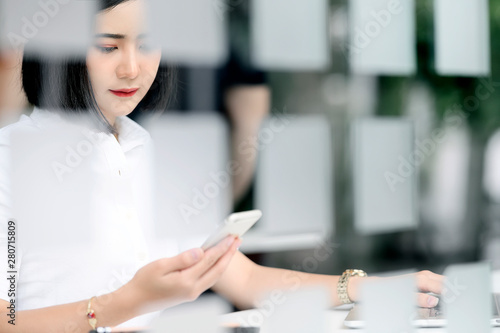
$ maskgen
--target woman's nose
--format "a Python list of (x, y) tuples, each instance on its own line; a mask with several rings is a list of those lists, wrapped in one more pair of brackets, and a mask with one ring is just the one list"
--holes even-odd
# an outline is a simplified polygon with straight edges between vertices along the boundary
[(120, 64), (117, 69), (117, 74), (118, 78), (123, 79), (121, 78), (130, 79), (134, 79), (138, 76), (139, 72), (139, 66), (137, 60), (137, 56), (134, 52), (130, 51), (123, 54), (122, 60)]

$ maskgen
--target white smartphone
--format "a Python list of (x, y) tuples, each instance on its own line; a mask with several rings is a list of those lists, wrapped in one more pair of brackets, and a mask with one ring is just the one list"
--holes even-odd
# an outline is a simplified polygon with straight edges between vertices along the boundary
[(234, 213), (228, 216), (225, 220), (223, 226), (218, 229), (210, 236), (206, 240), (201, 247), (204, 251), (215, 245), (228, 236), (231, 235), (240, 237), (244, 234), (261, 218), (262, 214), (261, 210), (252, 210), (249, 211)]

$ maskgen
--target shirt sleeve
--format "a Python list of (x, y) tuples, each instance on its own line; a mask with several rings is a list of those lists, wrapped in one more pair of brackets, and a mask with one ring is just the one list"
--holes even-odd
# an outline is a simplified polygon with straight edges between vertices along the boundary
[(235, 86), (243, 85), (247, 86), (258, 85), (264, 85), (268, 83), (267, 74), (264, 72), (255, 68), (240, 55), (235, 49), (231, 49), (228, 61), (220, 70), (219, 74), (220, 78), (220, 87), (222, 91)]

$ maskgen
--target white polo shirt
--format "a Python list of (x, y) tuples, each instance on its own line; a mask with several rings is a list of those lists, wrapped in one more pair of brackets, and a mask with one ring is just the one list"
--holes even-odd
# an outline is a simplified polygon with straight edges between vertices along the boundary
[[(128, 282), (140, 267), (158, 257), (175, 255), (178, 251), (177, 244), (171, 244), (168, 251), (155, 255), (151, 253), (150, 240), (154, 232), (150, 211), (151, 198), (149, 153), (152, 142), (148, 132), (128, 117), (117, 117), (116, 124), (119, 130), (119, 141), (113, 135), (84, 129), (87, 135), (95, 138), (92, 167), (96, 177), (92, 180), (92, 192), (88, 194), (90, 207), (89, 220), (89, 227), (93, 232), (93, 242), (79, 250), (66, 246), (62, 248), (40, 249), (16, 248), (16, 269), (18, 273), (16, 289), (16, 311), (39, 308), (89, 299), (93, 296), (110, 293)], [(8, 293), (10, 284), (6, 277), (12, 269), (8, 266), (7, 251), (8, 221), (13, 218), (11, 184), (11, 134), (18, 130), (41, 131), (59, 126), (67, 126), (68, 122), (62, 119), (56, 114), (45, 110), (35, 109), (31, 116), (22, 116), (18, 122), (0, 130), (0, 259), (0, 299), (11, 301)], [(134, 319), (120, 326), (146, 325), (154, 314), (149, 314)], [(34, 223), (49, 223), (42, 212)]]

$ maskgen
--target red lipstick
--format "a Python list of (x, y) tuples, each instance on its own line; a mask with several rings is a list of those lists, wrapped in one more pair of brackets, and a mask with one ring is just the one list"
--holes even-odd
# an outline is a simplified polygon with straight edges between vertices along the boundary
[(110, 92), (119, 97), (131, 97), (135, 95), (135, 94), (138, 90), (138, 88), (134, 88), (132, 89), (126, 89), (114, 90), (110, 90)]

